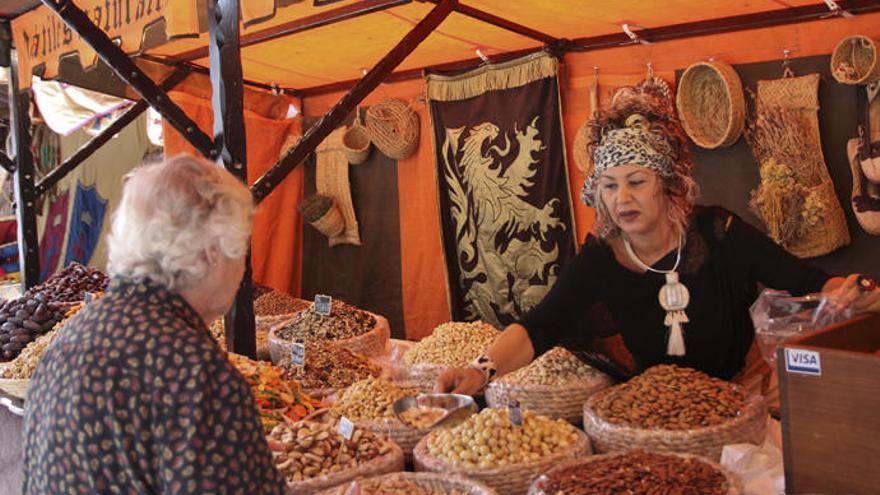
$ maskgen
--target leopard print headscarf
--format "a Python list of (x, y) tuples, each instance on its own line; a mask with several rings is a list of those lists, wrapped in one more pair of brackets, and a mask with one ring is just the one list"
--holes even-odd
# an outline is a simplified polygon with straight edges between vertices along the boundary
[(668, 178), (674, 176), (673, 165), (671, 159), (671, 148), (668, 141), (661, 135), (648, 129), (646, 125), (641, 125), (642, 116), (633, 116), (633, 124), (623, 128), (608, 130), (600, 142), (593, 150), (593, 168), (584, 183), (581, 192), (581, 199), (587, 206), (594, 207), (596, 202), (596, 189), (599, 179), (604, 172), (611, 168), (622, 165), (635, 165), (647, 168), (654, 171), (664, 178)]

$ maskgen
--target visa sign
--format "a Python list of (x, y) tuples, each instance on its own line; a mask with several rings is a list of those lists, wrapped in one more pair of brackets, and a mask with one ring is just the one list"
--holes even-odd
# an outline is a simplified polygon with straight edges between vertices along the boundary
[(785, 348), (785, 357), (786, 371), (790, 373), (797, 373), (817, 376), (821, 376), (821, 362), (819, 352), (801, 349)]

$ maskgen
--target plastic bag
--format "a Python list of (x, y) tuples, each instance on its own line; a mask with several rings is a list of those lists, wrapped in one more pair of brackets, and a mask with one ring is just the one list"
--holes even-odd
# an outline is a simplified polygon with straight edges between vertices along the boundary
[(834, 310), (829, 298), (822, 294), (811, 294), (800, 297), (791, 296), (788, 292), (770, 289), (765, 289), (751, 307), (750, 312), (756, 332), (757, 341), (763, 357), (771, 366), (775, 366), (776, 354), (779, 345), (796, 337), (851, 318), (854, 312), (852, 308), (848, 307), (841, 311)]

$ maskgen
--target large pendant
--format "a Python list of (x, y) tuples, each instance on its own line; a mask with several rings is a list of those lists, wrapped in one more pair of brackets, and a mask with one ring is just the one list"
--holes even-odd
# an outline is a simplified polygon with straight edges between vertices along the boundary
[(682, 324), (690, 321), (685, 312), (689, 302), (689, 293), (685, 285), (679, 282), (678, 274), (674, 272), (666, 273), (666, 283), (659, 292), (659, 303), (667, 313), (664, 324), (669, 328), (669, 334), (667, 346), (667, 354), (674, 356), (683, 356), (686, 352), (683, 336)]

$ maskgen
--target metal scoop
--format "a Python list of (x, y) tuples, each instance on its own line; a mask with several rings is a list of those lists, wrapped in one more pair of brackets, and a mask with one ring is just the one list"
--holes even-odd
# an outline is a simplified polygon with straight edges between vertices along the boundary
[(403, 423), (407, 424), (406, 420), (402, 417), (402, 413), (413, 408), (434, 408), (443, 409), (448, 411), (432, 424), (425, 428), (431, 429), (441, 427), (451, 427), (460, 423), (476, 412), (478, 408), (472, 396), (457, 394), (421, 394), (414, 397), (405, 397), (396, 401), (393, 406), (394, 415)]

